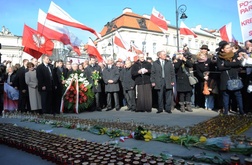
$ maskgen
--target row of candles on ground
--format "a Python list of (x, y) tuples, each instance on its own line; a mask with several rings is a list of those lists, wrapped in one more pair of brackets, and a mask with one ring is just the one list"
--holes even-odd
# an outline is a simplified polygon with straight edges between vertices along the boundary
[[(191, 165), (195, 163), (189, 162), (185, 162), (183, 159), (175, 160), (171, 157), (165, 160), (160, 157), (146, 154), (135, 150), (130, 150), (117, 147), (119, 146), (106, 145), (79, 139), (75, 139), (37, 131), (15, 126), (11, 124), (0, 124), (0, 143), (6, 144), (11, 146), (28, 152), (42, 157), (43, 158), (58, 164), (68, 165), (103, 164), (123, 164), (121, 165), (130, 164), (141, 164), (145, 165), (154, 164), (166, 165), (179, 164), (186, 164)], [(239, 156), (231, 156), (231, 165), (241, 165)], [(252, 165), (252, 158), (246, 158), (244, 161), (246, 165)]]
[[(58, 164), (68, 165), (101, 164), (119, 164), (123, 165), (138, 164), (144, 164), (146, 165), (151, 164), (170, 165), (175, 163), (173, 162), (178, 162), (175, 164), (183, 164), (186, 162), (182, 159), (178, 160), (174, 160), (172, 157), (166, 160), (165, 160), (158, 156), (149, 155), (135, 150), (130, 150), (111, 145), (104, 145), (97, 143), (93, 142), (89, 142), (85, 140), (75, 139), (37, 131), (11, 125), (12, 124), (0, 124), (0, 143), (6, 144), (13, 147), (17, 148), (42, 157), (43, 158)], [(189, 162), (186, 164), (194, 164)]]

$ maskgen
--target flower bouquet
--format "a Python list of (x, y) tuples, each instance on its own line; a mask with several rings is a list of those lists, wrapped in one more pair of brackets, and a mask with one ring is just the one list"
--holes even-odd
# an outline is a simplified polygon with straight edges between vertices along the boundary
[(108, 128), (104, 127), (98, 125), (96, 125), (92, 127), (89, 129), (89, 132), (99, 135), (103, 135), (107, 133), (107, 129)]
[(91, 77), (94, 82), (94, 86), (97, 87), (98, 85), (98, 81), (101, 79), (100, 72), (96, 70), (95, 69), (92, 73), (92, 76)]
[(151, 131), (144, 128), (140, 126), (137, 126), (139, 127), (135, 130), (134, 137), (135, 139), (140, 140), (145, 140), (147, 142), (151, 140), (152, 140), (152, 135)]
[(70, 75), (68, 79), (66, 79), (64, 89), (64, 93), (62, 97), (61, 106), (61, 112), (73, 112), (78, 113), (86, 110), (92, 103), (94, 99), (94, 94), (91, 89), (92, 84), (89, 84), (89, 83), (83, 73), (77, 72), (75, 72)]

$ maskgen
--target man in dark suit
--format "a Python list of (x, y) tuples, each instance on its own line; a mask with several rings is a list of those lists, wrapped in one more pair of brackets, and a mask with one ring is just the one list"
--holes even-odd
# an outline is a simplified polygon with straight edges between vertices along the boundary
[(14, 81), (14, 87), (19, 90), (18, 110), (22, 112), (30, 111), (30, 107), (29, 96), (28, 87), (25, 81), (25, 74), (28, 70), (27, 68), (27, 64), (29, 61), (28, 59), (24, 59), (23, 62), (23, 66), (18, 69), (17, 72), (16, 77)]
[(159, 51), (157, 54), (157, 55), (159, 59), (154, 62), (152, 66), (151, 73), (151, 83), (155, 90), (157, 90), (158, 96), (158, 109), (157, 113), (159, 113), (163, 112), (164, 106), (164, 96), (165, 98), (165, 110), (167, 113), (171, 113), (172, 99), (172, 91), (175, 80), (175, 72), (172, 64), (171, 61), (166, 60), (166, 52), (164, 51)]
[(132, 64), (130, 60), (126, 60), (125, 63), (125, 68), (123, 68), (120, 74), (120, 79), (122, 84), (124, 96), (127, 102), (128, 111), (135, 111), (136, 109), (136, 103), (135, 98), (136, 100), (135, 89), (135, 82), (132, 77), (131, 70), (131, 68)]
[(65, 81), (67, 78), (67, 69), (63, 67), (63, 61), (61, 60), (59, 60), (55, 62), (55, 67), (53, 69), (53, 75), (54, 85), (57, 86), (57, 89), (55, 90), (54, 97), (55, 95), (54, 102), (55, 100), (54, 104), (55, 110), (56, 113), (60, 113), (61, 99), (62, 99)]
[(101, 111), (100, 98), (100, 93), (102, 92), (101, 87), (101, 80), (98, 80), (98, 82), (97, 86), (95, 86), (94, 81), (92, 78), (92, 75), (94, 71), (97, 71), (99, 74), (101, 78), (102, 74), (102, 71), (100, 66), (96, 63), (96, 59), (93, 57), (91, 57), (89, 63), (89, 65), (85, 68), (84, 72), (86, 77), (90, 84), (92, 84), (92, 91), (94, 92), (95, 96), (95, 102), (92, 107), (92, 110)]
[(45, 55), (43, 55), (42, 58), (42, 63), (37, 67), (36, 71), (38, 82), (38, 89), (41, 95), (42, 113), (53, 113), (54, 115), (54, 111), (52, 109), (52, 98), (53, 92), (55, 89), (53, 77), (53, 69), (49, 64), (49, 57)]
[(106, 111), (112, 110), (111, 97), (112, 93), (114, 97), (115, 107), (118, 112), (120, 110), (119, 99), (118, 93), (119, 89), (119, 82), (118, 84), (119, 76), (119, 71), (117, 67), (113, 65), (113, 58), (112, 60), (111, 58), (107, 60), (107, 65), (104, 69), (102, 75), (103, 73), (103, 78), (105, 85), (105, 91), (107, 94), (107, 109)]

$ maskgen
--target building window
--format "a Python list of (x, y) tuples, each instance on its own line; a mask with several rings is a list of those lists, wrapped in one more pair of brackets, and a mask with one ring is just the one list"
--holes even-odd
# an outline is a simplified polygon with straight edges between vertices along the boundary
[(173, 45), (176, 46), (177, 46), (177, 38), (174, 34), (173, 41)]
[(191, 46), (192, 39), (190, 37), (188, 40), (188, 48), (191, 48), (192, 44)]
[(184, 42), (184, 38), (180, 38), (180, 47), (183, 47)]
[(147, 21), (143, 18), (139, 19), (137, 19), (137, 21), (141, 29), (147, 29), (146, 22)]
[(166, 45), (169, 45), (169, 35), (165, 35), (166, 39)]
[(197, 39), (195, 42), (195, 49), (198, 49), (199, 48), (199, 44)]
[(133, 53), (133, 50), (132, 45), (136, 45), (134, 44), (134, 40), (131, 40), (130, 43), (130, 49)]
[(145, 53), (146, 51), (146, 41), (143, 41), (142, 44), (142, 52)]
[(156, 43), (153, 43), (153, 54), (156, 54)]

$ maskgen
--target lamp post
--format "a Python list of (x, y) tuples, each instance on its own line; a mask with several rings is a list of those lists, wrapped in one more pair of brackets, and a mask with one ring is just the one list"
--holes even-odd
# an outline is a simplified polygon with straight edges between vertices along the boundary
[(180, 18), (181, 19), (186, 19), (187, 17), (185, 13), (185, 12), (187, 9), (186, 5), (183, 4), (179, 6), (177, 6), (177, 0), (175, 0), (176, 14), (176, 25), (177, 39), (177, 50), (179, 53), (179, 35), (178, 24), (179, 14), (182, 14)]

